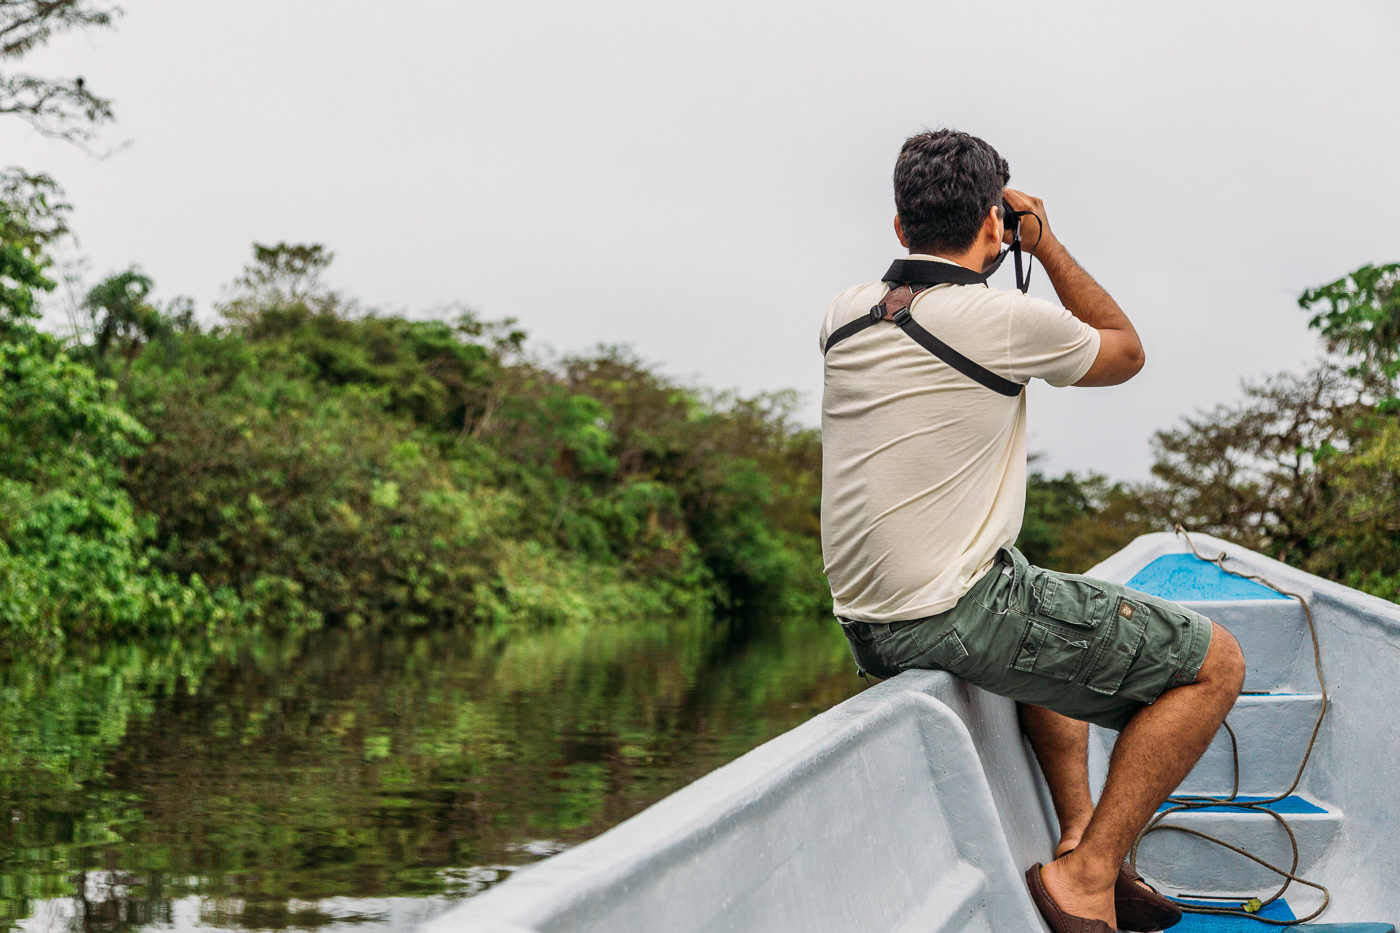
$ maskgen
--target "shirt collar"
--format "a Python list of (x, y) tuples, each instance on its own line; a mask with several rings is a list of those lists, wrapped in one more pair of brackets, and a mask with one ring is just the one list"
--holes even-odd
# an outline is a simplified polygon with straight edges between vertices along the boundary
[(912, 260), (935, 261), (942, 262), (954, 265), (961, 265), (954, 261), (943, 257), (927, 254), (911, 253), (900, 258)]

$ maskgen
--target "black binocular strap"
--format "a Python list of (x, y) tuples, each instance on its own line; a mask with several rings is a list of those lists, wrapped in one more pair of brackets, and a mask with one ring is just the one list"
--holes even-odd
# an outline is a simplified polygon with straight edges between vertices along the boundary
[(896, 260), (884, 279), (892, 285), (882, 302), (871, 308), (868, 314), (844, 325), (830, 334), (823, 352), (827, 352), (837, 343), (883, 320), (895, 323), (911, 338), (936, 357), (962, 374), (997, 393), (1007, 397), (1017, 397), (1022, 391), (1024, 386), (993, 373), (948, 345), (921, 326), (912, 317), (909, 310), (916, 295), (935, 284), (985, 284), (985, 277), (963, 267), (950, 264), (915, 260)]

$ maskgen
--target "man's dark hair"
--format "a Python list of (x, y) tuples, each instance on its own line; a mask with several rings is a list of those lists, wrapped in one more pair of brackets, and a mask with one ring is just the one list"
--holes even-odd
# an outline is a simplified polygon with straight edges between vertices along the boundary
[(973, 246), (989, 208), (1002, 202), (1002, 190), (1010, 179), (1008, 163), (983, 139), (947, 128), (918, 134), (907, 139), (900, 151), (894, 174), (895, 201), (903, 229), (911, 249), (918, 252), (961, 252)]

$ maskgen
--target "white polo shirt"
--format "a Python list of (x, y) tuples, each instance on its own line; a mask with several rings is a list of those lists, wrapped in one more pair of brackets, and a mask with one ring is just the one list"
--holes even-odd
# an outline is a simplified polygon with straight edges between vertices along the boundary
[[(824, 357), (822, 531), (823, 556), (837, 617), (868, 622), (887, 622), (925, 617), (951, 608), (990, 566), (999, 548), (1014, 543), (1022, 525), (1026, 487), (1026, 393), (1010, 399), (953, 370), (892, 323), (880, 322), (838, 343)], [(1019, 293), (976, 286), (940, 285), (919, 293), (909, 310), (919, 324), (953, 348), (1000, 376), (1024, 384), (1034, 377), (1062, 387), (1076, 382), (1091, 368), (1101, 344), (1098, 332), (1058, 305)], [(878, 281), (847, 289), (829, 307), (820, 334), (821, 347), (835, 329), (865, 314), (884, 297), (886, 286)], [(910, 255), (908, 259), (948, 262), (933, 256)]]

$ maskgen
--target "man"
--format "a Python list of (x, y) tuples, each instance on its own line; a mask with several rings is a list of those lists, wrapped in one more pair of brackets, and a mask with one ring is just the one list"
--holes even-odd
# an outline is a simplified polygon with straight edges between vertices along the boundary
[[(1013, 698), (1049, 786), (1061, 833), (1054, 860), (1028, 870), (1026, 882), (1053, 931), (1160, 930), (1180, 919), (1180, 910), (1138, 880), (1123, 862), (1134, 837), (1202, 755), (1243, 686), (1244, 660), (1234, 637), (1202, 615), (1126, 587), (1030, 566), (1013, 545), (1022, 523), (1026, 481), (1026, 403), (1020, 386), (1037, 377), (1055, 386), (1109, 386), (1124, 383), (1144, 366), (1144, 350), (1128, 317), (1056, 239), (1041, 200), (1009, 188), (1008, 164), (983, 139), (943, 129), (914, 136), (903, 145), (895, 170), (896, 235), (910, 253), (883, 281), (857, 286), (836, 297), (820, 332), (824, 355), (822, 539), (835, 610), (860, 669), (885, 677), (913, 668), (946, 670), (992, 692)], [(1064, 305), (986, 287), (977, 277), (992, 265), (1010, 234), (1003, 223), (1003, 200), (1022, 216), (1022, 236)], [(1086, 772), (1089, 722), (1120, 731), (1099, 805), (1093, 806)], [(957, 353), (931, 352), (910, 320)], [(949, 364), (959, 354), (973, 365)]]

